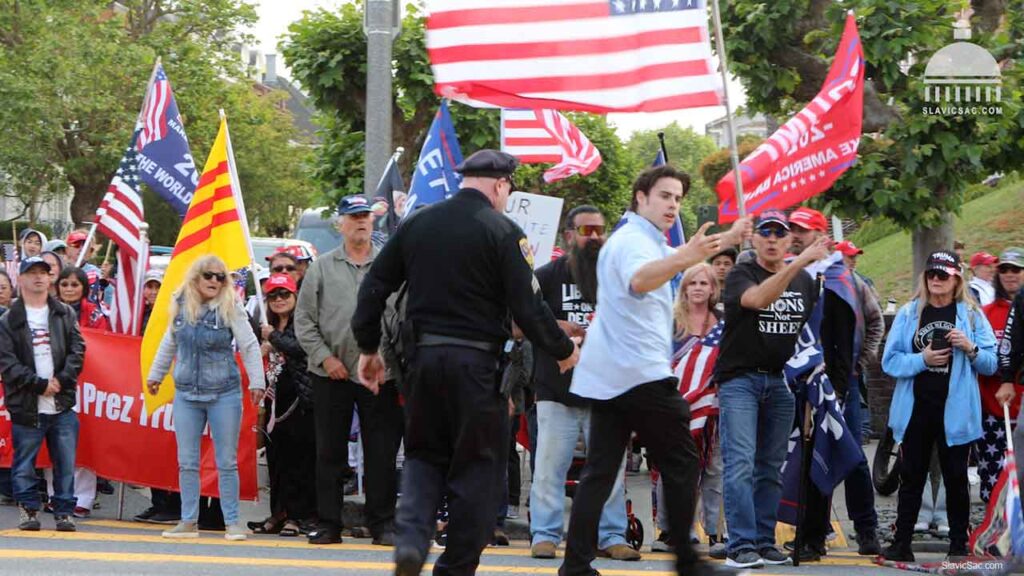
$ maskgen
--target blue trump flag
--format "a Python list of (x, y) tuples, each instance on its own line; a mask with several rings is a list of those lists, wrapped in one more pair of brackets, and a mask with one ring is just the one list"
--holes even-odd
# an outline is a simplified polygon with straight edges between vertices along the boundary
[(139, 178), (162, 197), (184, 218), (199, 179), (178, 108), (174, 99), (170, 84), (161, 64), (157, 64), (140, 119), (142, 126), (136, 145)]
[(458, 191), (463, 178), (453, 170), (463, 159), (457, 136), (454, 129), (446, 101), (443, 100), (425, 140), (415, 167), (406, 204), (406, 216), (419, 208), (446, 199)]
[[(829, 495), (864, 458), (860, 445), (848, 428), (835, 390), (826, 373), (820, 331), (823, 314), (824, 298), (819, 298), (797, 342), (796, 351), (785, 367), (786, 378), (797, 399), (797, 422), (803, 422), (805, 405), (811, 405), (813, 432), (811, 460), (802, 464), (810, 466), (809, 477), (821, 494)], [(797, 425), (791, 433), (787, 458), (782, 469), (783, 492), (778, 511), (778, 521), (793, 525), (797, 524), (802, 449), (801, 429)], [(836, 273), (822, 270), (825, 277), (825, 289), (835, 291), (842, 297), (846, 296), (835, 283)], [(822, 263), (830, 269), (837, 267), (836, 254), (832, 259)], [(810, 273), (817, 274), (816, 270), (808, 269)]]

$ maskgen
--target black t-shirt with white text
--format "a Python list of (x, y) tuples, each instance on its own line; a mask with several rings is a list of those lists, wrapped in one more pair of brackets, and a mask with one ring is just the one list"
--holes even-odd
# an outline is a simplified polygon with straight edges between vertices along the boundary
[[(585, 328), (589, 327), (595, 307), (584, 300), (572, 277), (568, 261), (570, 257), (566, 255), (537, 269), (535, 274), (541, 289), (544, 301), (557, 319), (575, 323)], [(556, 360), (539, 347), (534, 347), (534, 388), (538, 401), (554, 401), (570, 406), (587, 406), (587, 400), (569, 392), (572, 376), (571, 369), (562, 375), (559, 370)]]
[[(956, 302), (939, 308), (927, 305), (922, 309), (919, 327), (914, 334), (912, 348), (915, 353), (920, 353), (935, 339), (944, 338), (944, 334), (955, 328), (956, 314)], [(940, 405), (944, 405), (948, 393), (952, 355), (950, 361), (941, 366), (928, 366), (914, 378), (914, 392), (915, 400), (921, 400)], [(949, 346), (948, 341), (945, 346)]]
[(759, 370), (780, 372), (795, 352), (795, 345), (804, 325), (810, 316), (817, 297), (815, 280), (807, 273), (799, 273), (778, 298), (766, 308), (758, 310), (744, 309), (740, 303), (742, 294), (751, 288), (761, 284), (774, 274), (753, 261), (736, 264), (727, 276), (723, 293), (723, 301), (725, 305), (725, 326), (715, 370), (714, 380), (720, 383), (734, 378), (743, 373)]

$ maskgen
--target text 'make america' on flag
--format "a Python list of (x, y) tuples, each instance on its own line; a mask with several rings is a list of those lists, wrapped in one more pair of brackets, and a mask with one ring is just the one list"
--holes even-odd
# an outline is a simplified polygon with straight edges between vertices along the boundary
[(712, 62), (705, 0), (428, 0), (427, 45), (435, 79), (435, 89), (439, 95), (476, 106), (614, 112), (649, 112), (721, 105), (721, 81)]
[(131, 335), (137, 332), (139, 319), (135, 317), (137, 290), (137, 276), (139, 257), (148, 258), (141, 236), (141, 225), (144, 220), (143, 205), (139, 187), (140, 181), (136, 144), (142, 130), (137, 126), (130, 143), (121, 159), (119, 166), (96, 213), (95, 221), (98, 230), (118, 245), (117, 273), (111, 322), (114, 331)]
[(597, 170), (602, 161), (600, 153), (583, 132), (563, 115), (553, 110), (523, 110), (501, 109), (501, 149), (518, 158), (524, 163), (553, 163), (557, 165), (544, 172), (544, 180), (549, 183), (577, 174), (585, 176)]

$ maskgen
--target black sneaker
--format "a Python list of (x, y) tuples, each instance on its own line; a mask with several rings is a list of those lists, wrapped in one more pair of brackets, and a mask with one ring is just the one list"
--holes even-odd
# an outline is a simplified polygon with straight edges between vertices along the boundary
[(307, 539), (310, 544), (319, 545), (325, 545), (343, 543), (339, 528), (329, 524), (320, 524), (316, 529), (308, 533)]
[(799, 558), (800, 562), (817, 562), (821, 561), (821, 554), (816, 547), (808, 544), (805, 544), (801, 549), (799, 553)]
[(506, 533), (500, 528), (496, 528), (493, 534), (492, 543), (491, 541), (492, 546), (510, 546), (510, 540)]
[(74, 521), (70, 515), (55, 515), (55, 527), (57, 532), (75, 532), (77, 528)]
[(108, 495), (113, 495), (115, 490), (111, 482), (107, 479), (101, 478), (97, 478), (97, 492), (101, 494)]
[(445, 548), (447, 544), (447, 529), (438, 530), (435, 535), (435, 543), (440, 547)]
[(174, 525), (181, 521), (180, 514), (171, 512), (158, 512), (152, 516), (147, 522), (155, 524)]
[(30, 510), (24, 507), (20, 507), (19, 514), (19, 522), (18, 529), (24, 531), (39, 531), (41, 527), (38, 517), (38, 511), (34, 510)]
[(910, 562), (915, 562), (915, 557), (910, 547), (909, 543), (905, 544), (895, 542), (882, 551), (882, 557), (889, 561)]
[(856, 534), (856, 540), (858, 544), (858, 554), (865, 556), (878, 556), (881, 552), (881, 547), (877, 537), (874, 531)]
[(140, 522), (149, 522), (152, 517), (156, 515), (158, 511), (157, 511), (156, 507), (152, 506), (142, 512), (138, 514), (133, 517), (133, 521)]
[(969, 553), (966, 544), (961, 542), (951, 542), (947, 556), (947, 558), (960, 558), (964, 557), (969, 556)]
[(731, 553), (727, 557), (725, 565), (731, 568), (745, 569), (754, 568), (764, 568), (765, 562), (758, 553), (752, 550), (743, 550)]
[(772, 545), (759, 550), (759, 554), (765, 565), (787, 565), (792, 564), (792, 558), (789, 556), (784, 554)]

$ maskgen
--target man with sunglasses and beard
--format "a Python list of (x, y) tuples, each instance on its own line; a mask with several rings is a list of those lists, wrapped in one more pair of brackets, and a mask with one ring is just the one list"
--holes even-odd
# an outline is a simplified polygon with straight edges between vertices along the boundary
[[(564, 486), (580, 433), (589, 445), (590, 421), (590, 401), (569, 392), (573, 371), (561, 373), (554, 358), (539, 349), (535, 352), (534, 373), (537, 419), (537, 450), (530, 496), (531, 555), (535, 558), (555, 558), (557, 546), (561, 542), (564, 523)], [(536, 270), (536, 274), (545, 302), (565, 331), (572, 336), (585, 337), (596, 304), (598, 254), (606, 238), (605, 218), (595, 206), (581, 205), (571, 210), (566, 217), (564, 237), (568, 253)], [(627, 544), (625, 536), (627, 525), (622, 469), (601, 514), (598, 538), (598, 555), (619, 560), (639, 560), (641, 555)]]
[(735, 568), (756, 568), (789, 563), (790, 559), (775, 547), (775, 528), (781, 492), (781, 467), (787, 454), (787, 444), (794, 418), (795, 400), (786, 383), (783, 373), (784, 366), (793, 354), (796, 342), (817, 300), (816, 282), (803, 268), (829, 255), (828, 238), (819, 238), (787, 264), (784, 259), (792, 241), (789, 221), (784, 212), (768, 209), (758, 217), (753, 240), (755, 259), (737, 263), (727, 276), (723, 299), (725, 306), (725, 326), (714, 376), (719, 389), (721, 446), (724, 466), (724, 501), (729, 537), (727, 566)]

